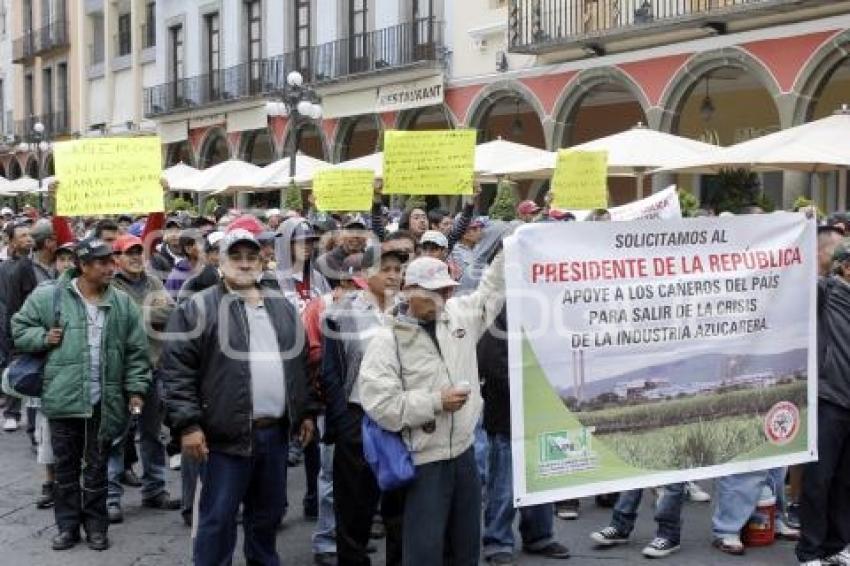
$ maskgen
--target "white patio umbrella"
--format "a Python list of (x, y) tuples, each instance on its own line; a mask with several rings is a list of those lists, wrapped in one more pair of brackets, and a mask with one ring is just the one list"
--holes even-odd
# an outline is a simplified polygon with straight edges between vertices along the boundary
[[(30, 193), (38, 190), (39, 184), (38, 180), (28, 176), (24, 176), (10, 182), (5, 188), (5, 191), (17, 194), (17, 195)], [(47, 183), (45, 182), (44, 186), (46, 187)]]
[[(643, 198), (643, 177), (650, 171), (671, 163), (677, 163), (687, 159), (706, 158), (717, 153), (719, 149), (715, 146), (651, 129), (639, 123), (631, 129), (571, 147), (571, 149), (589, 151), (608, 151), (608, 176), (622, 176), (635, 177), (637, 186), (637, 199)], [(495, 173), (514, 178), (547, 178), (553, 173), (557, 159), (557, 152), (548, 152), (542, 158), (518, 164), (512, 168), (507, 166), (496, 170)]]
[(383, 176), (383, 152), (377, 152), (368, 155), (342, 162), (333, 166), (334, 168), (347, 169), (367, 169), (373, 171), (376, 179), (381, 179)]
[(850, 130), (850, 107), (846, 105), (831, 116), (744, 142), (723, 149), (709, 158), (685, 160), (668, 166), (664, 170), (685, 173), (715, 174), (726, 168), (743, 168), (760, 171), (790, 170), (811, 173), (839, 172), (838, 208), (844, 210), (846, 206), (847, 171), (850, 166), (850, 147), (847, 143), (847, 137)]
[(290, 178), (290, 157), (281, 159), (263, 167), (253, 180), (253, 186), (258, 189), (281, 189), (289, 186), (293, 181), (297, 184), (303, 184), (312, 182), (313, 177), (317, 171), (331, 167), (330, 163), (320, 160), (299, 152), (295, 160), (295, 176)]
[(251, 182), (262, 169), (258, 166), (236, 159), (230, 159), (204, 170), (187, 181), (181, 190), (203, 193), (209, 193), (221, 191), (233, 187), (239, 187), (252, 186)]
[(196, 175), (200, 174), (200, 170), (181, 162), (163, 170), (161, 176), (168, 184), (169, 190), (176, 191), (187, 190), (184, 188)]

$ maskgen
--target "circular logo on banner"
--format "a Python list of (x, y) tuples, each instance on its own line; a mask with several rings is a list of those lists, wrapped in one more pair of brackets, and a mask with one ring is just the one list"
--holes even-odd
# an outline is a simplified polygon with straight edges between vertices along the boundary
[(800, 412), (796, 405), (787, 401), (783, 401), (776, 404), (770, 409), (765, 417), (764, 424), (764, 431), (768, 439), (772, 444), (779, 445), (784, 445), (789, 443), (795, 439), (800, 427)]

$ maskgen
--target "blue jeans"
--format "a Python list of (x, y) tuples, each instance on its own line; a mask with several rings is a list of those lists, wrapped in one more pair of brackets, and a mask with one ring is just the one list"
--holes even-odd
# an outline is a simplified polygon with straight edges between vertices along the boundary
[[(513, 525), (517, 510), (513, 507), (511, 442), (508, 436), (494, 434), (488, 435), (489, 447), (489, 464), (486, 487), (486, 498), (484, 522), (483, 551), (485, 558), (501, 553), (513, 553), (515, 544)], [(520, 524), (519, 529), (524, 547), (533, 550), (542, 549), (553, 541), (554, 504), (544, 504), (519, 508)]]
[(762, 488), (765, 484), (770, 487), (777, 498), (777, 510), (784, 510), (785, 506), (784, 488), (785, 468), (772, 469), (721, 477), (715, 480), (715, 496), (716, 506), (712, 520), (713, 526), (713, 533), (715, 537), (734, 535), (738, 535), (753, 513), (761, 494)]
[(253, 430), (253, 451), (251, 456), (243, 457), (212, 451), (200, 467), (201, 492), (199, 501), (197, 534), (194, 543), (194, 565), (199, 566), (218, 566), (231, 563), (237, 536), (236, 516), (241, 502), (243, 509), (244, 552), (247, 564), (260, 564), (264, 566), (278, 566), (280, 561), (275, 548), (276, 530), (283, 513), (286, 488), (286, 469), (288, 433), (285, 425)]
[[(679, 483), (665, 486), (661, 488), (661, 493), (656, 503), (655, 518), (657, 525), (657, 537), (664, 538), (676, 544), (680, 543), (681, 523), (681, 510), (684, 499), (684, 484)], [(637, 512), (642, 498), (643, 489), (621, 492), (614, 508), (611, 525), (623, 534), (630, 534), (634, 527), (637, 516)]]
[(320, 471), (318, 477), (318, 521), (312, 536), (312, 550), (314, 554), (327, 553), (336, 553), (336, 525), (334, 509), (333, 488), (333, 462), (334, 446), (321, 443), (318, 439), (323, 436), (325, 429), (325, 416), (319, 416), (317, 420), (318, 433), (316, 442), (319, 442), (320, 454)]
[[(154, 499), (166, 490), (166, 445), (161, 434), (163, 416), (160, 391), (161, 383), (156, 374), (146, 397), (139, 420), (140, 448), (140, 457), (142, 464), (142, 499)], [(111, 446), (108, 462), (108, 503), (120, 503), (123, 493), (123, 488), (120, 479), (125, 470), (124, 454), (125, 442), (136, 442), (125, 435)]]
[(486, 485), (487, 481), (488, 467), (488, 435), (483, 427), (483, 416), (477, 424), (474, 431), (474, 446), (476, 463), (482, 484)]
[(416, 466), (416, 477), (406, 489), (402, 535), (402, 560), (404, 566), (432, 566), (443, 563), (445, 554), (451, 555), (454, 566), (475, 566), (479, 564), (481, 540), (481, 485), (473, 448), (471, 447), (462, 454), (454, 458)]

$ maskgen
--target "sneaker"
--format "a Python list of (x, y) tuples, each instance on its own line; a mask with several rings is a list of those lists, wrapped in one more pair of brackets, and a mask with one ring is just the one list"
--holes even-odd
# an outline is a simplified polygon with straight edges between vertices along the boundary
[(676, 551), (680, 550), (680, 545), (668, 539), (660, 537), (655, 537), (642, 551), (643, 555), (649, 558), (662, 558), (668, 556)]
[(817, 559), (818, 560), (813, 560), (799, 563), (800, 566), (825, 566), (827, 563), (821, 560)]
[(88, 534), (86, 538), (87, 544), (90, 549), (97, 551), (103, 551), (108, 549), (110, 544), (106, 532), (93, 532)]
[(552, 541), (544, 547), (532, 550), (528, 548), (523, 549), (529, 554), (540, 556), (545, 558), (562, 560), (570, 558), (570, 553), (568, 548), (562, 544), (555, 541)]
[(847, 547), (842, 551), (825, 559), (824, 562), (826, 564), (834, 564), (838, 566), (850, 566), (850, 547)]
[(54, 500), (55, 482), (45, 482), (42, 486), (42, 492), (40, 497), (36, 501), (36, 507), (39, 509), (46, 509), (51, 508), (54, 504)]
[(66, 550), (71, 548), (80, 542), (80, 537), (79, 532), (65, 531), (61, 531), (51, 540), (52, 550), (59, 551)]
[(173, 454), (169, 459), (169, 468), (172, 470), (180, 470), (182, 462), (181, 454)]
[(685, 491), (690, 501), (700, 503), (711, 502), (711, 495), (704, 490), (696, 482), (687, 482), (685, 486)]
[(629, 535), (621, 532), (616, 527), (610, 526), (590, 534), (590, 538), (600, 546), (605, 547), (609, 547), (622, 544), (626, 544), (629, 540)]
[(167, 491), (163, 491), (155, 497), (142, 499), (142, 506), (152, 508), (163, 510), (176, 510), (181, 508), (181, 501), (178, 499), (172, 499)]
[(800, 539), (800, 530), (792, 528), (785, 523), (781, 518), (777, 518), (775, 525), (775, 536), (781, 539), (795, 541)]
[(3, 429), (6, 432), (15, 432), (18, 428), (18, 423), (16, 419), (12, 418), (7, 418), (4, 420)]
[(569, 500), (561, 501), (555, 504), (555, 513), (558, 518), (565, 520), (575, 520), (579, 518), (580, 501), (577, 499), (573, 499)]
[(717, 537), (713, 540), (713, 546), (724, 553), (737, 556), (745, 554), (744, 546), (739, 536), (731, 534)]
[(505, 566), (512, 566), (516, 564), (515, 558), (512, 553), (506, 552), (499, 552), (485, 558), (486, 563), (490, 565)]

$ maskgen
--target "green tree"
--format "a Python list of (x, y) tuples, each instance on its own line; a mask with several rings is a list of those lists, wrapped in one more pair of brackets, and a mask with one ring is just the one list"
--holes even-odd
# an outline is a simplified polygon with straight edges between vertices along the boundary
[(691, 217), (699, 207), (699, 201), (697, 197), (691, 193), (680, 188), (677, 192), (683, 217)]
[(219, 203), (214, 197), (210, 197), (205, 200), (203, 212), (204, 216), (212, 216), (215, 210), (219, 205)]
[(488, 216), (492, 219), (496, 220), (509, 221), (514, 220), (516, 216), (516, 208), (518, 201), (513, 183), (502, 179), (497, 186), (497, 192), (493, 202), (488, 212)]
[(758, 206), (769, 212), (773, 210), (774, 206), (763, 194), (760, 180), (757, 174), (748, 169), (740, 168), (736, 169), (723, 169), (714, 179), (711, 186), (704, 204), (712, 208), (718, 214), (725, 211), (736, 213), (749, 206)]
[[(813, 201), (803, 196), (798, 196), (793, 205), (792, 208), (793, 211), (799, 211), (800, 209), (810, 207), (814, 205)], [(826, 215), (824, 211), (819, 207), (817, 207), (818, 220), (823, 219)]]
[(165, 207), (169, 212), (186, 211), (193, 213), (197, 211), (197, 210), (193, 203), (190, 201), (181, 197), (168, 197), (165, 203)]
[(285, 197), (284, 207), (288, 210), (293, 210), (301, 213), (303, 206), (301, 189), (294, 184), (291, 184), (287, 189)]

